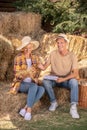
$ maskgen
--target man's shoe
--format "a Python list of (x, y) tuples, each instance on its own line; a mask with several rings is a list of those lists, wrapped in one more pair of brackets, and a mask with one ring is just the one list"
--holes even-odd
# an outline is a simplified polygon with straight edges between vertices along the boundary
[(51, 106), (49, 107), (49, 111), (55, 111), (58, 106), (58, 103), (56, 102), (51, 103)]
[(71, 106), (70, 111), (70, 116), (71, 114), (72, 118), (79, 119), (80, 118), (78, 112), (77, 113), (77, 108), (72, 108)]
[(24, 108), (20, 110), (19, 114), (23, 117), (25, 116), (26, 112), (26, 110)]
[(24, 117), (25, 120), (31, 120), (32, 116), (31, 117), (31, 113), (27, 112), (26, 113)]

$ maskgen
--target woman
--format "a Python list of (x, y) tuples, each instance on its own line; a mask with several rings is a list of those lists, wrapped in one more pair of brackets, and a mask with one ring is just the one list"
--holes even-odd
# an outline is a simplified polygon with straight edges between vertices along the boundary
[(40, 43), (36, 41), (32, 41), (30, 37), (29, 36), (25, 36), (22, 40), (22, 45), (16, 49), (21, 52), (15, 57), (14, 64), (15, 79), (12, 81), (14, 81), (12, 85), (13, 89), (15, 90), (14, 88), (17, 87), (17, 91), (25, 93), (28, 93), (27, 99), (27, 103), (25, 107), (20, 110), (19, 114), (24, 117), (25, 120), (31, 120), (31, 115), (32, 107), (34, 104), (36, 102), (41, 98), (44, 93), (44, 88), (42, 86), (38, 86), (35, 82), (36, 82), (39, 75), (38, 66), (37, 68), (38, 64), (38, 60), (39, 61), (38, 57), (32, 54), (32, 51), (38, 48), (39, 44)]

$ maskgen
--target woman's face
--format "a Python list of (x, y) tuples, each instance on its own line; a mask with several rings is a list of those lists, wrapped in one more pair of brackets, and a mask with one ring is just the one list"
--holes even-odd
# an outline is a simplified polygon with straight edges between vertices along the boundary
[(29, 53), (30, 54), (32, 52), (33, 48), (33, 44), (29, 44), (24, 48), (24, 52), (25, 54)]

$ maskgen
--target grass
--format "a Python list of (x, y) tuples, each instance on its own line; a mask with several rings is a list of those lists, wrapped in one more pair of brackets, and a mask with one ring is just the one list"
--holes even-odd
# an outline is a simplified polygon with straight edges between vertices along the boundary
[(37, 113), (33, 115), (32, 120), (30, 121), (26, 121), (21, 117), (19, 117), (18, 119), (12, 118), (12, 120), (9, 114), (7, 118), (4, 118), (0, 119), (0, 130), (87, 130), (87, 109), (80, 109), (79, 107), (80, 119), (72, 119), (70, 115), (69, 114), (69, 107), (67, 104), (66, 106), (62, 106), (58, 108), (57, 109), (55, 112), (50, 112), (45, 108), (44, 108)]

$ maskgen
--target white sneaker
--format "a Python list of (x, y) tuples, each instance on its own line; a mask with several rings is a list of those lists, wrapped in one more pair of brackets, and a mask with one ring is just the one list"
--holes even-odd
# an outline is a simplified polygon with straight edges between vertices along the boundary
[(49, 107), (49, 111), (55, 111), (58, 106), (58, 103), (56, 102), (51, 103), (51, 106)]
[(31, 120), (32, 116), (31, 117), (31, 113), (27, 112), (26, 113), (24, 117), (25, 120)]
[(20, 110), (19, 114), (23, 117), (25, 116), (26, 112), (26, 110), (24, 108)]
[(79, 119), (80, 118), (78, 112), (77, 111), (77, 107), (72, 107), (71, 105), (70, 112), (70, 116), (71, 114), (72, 118)]

